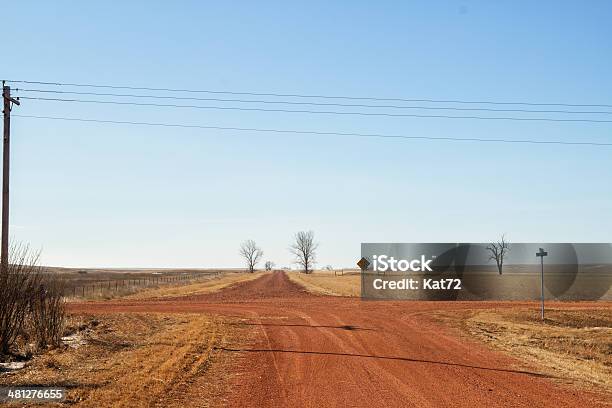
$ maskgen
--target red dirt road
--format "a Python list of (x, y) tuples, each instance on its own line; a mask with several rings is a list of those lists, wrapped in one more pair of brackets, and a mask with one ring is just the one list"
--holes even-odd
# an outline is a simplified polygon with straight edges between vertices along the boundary
[(277, 272), (235, 285), (218, 293), (152, 301), (122, 301), (70, 304), (69, 309), (76, 312), (204, 312), (241, 319), (239, 325), (252, 330), (254, 339), (243, 346), (221, 349), (221, 353), (236, 353), (241, 356), (236, 369), (241, 375), (232, 379), (223, 403), (233, 407), (523, 407), (573, 407), (612, 406), (605, 396), (583, 392), (564, 386), (511, 358), (492, 351), (477, 343), (461, 338), (453, 331), (436, 324), (427, 317), (432, 310), (515, 306), (519, 303), (455, 302), (378, 302), (347, 298), (316, 296), (309, 294), (288, 279), (284, 273)]

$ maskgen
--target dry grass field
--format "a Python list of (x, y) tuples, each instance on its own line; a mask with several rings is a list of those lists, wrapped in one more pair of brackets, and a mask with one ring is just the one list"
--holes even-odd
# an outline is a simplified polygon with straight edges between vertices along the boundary
[(184, 285), (179, 285), (167, 287), (157, 287), (147, 289), (122, 297), (126, 299), (144, 299), (161, 298), (185, 296), (215, 292), (237, 283), (253, 280), (261, 276), (264, 272), (256, 272), (254, 273), (226, 273), (219, 275), (212, 276), (202, 282), (194, 282)]
[[(477, 272), (471, 275), (469, 279), (464, 279), (465, 290), (460, 293), (457, 300), (514, 300), (539, 299), (539, 275), (533, 275), (522, 273), (508, 272), (501, 276), (493, 271)], [(312, 293), (324, 295), (357, 297), (361, 296), (361, 276), (359, 270), (345, 270), (344, 275), (325, 270), (316, 270), (310, 274), (306, 274), (295, 271), (288, 272), (289, 279), (303, 286)], [(577, 281), (574, 288), (558, 300), (589, 299), (589, 295), (594, 292), (593, 288), (608, 288), (600, 292), (601, 297), (592, 300), (600, 299), (608, 301), (612, 300), (612, 289), (609, 276), (605, 274), (582, 273)], [(437, 299), (435, 291), (378, 291), (374, 292), (370, 290), (368, 293), (386, 299), (392, 298), (422, 300), (443, 300), (444, 296)], [(407, 277), (403, 272), (396, 274), (386, 274), (388, 278), (393, 276), (399, 279)], [(367, 275), (366, 283), (372, 280), (380, 276), (375, 274)], [(426, 276), (422, 274), (412, 273), (411, 276), (419, 279)], [(551, 293), (547, 290), (546, 294), (547, 298), (552, 297)]]
[[(393, 280), (398, 281), (409, 277), (420, 281), (424, 278), (458, 278), (454, 272), (442, 273), (438, 276), (419, 272), (411, 272), (409, 275), (403, 272), (395, 272), (380, 274), (370, 271), (364, 275), (364, 280), (367, 298), (372, 299), (425, 300), (446, 300), (487, 301), (508, 300), (513, 301), (540, 300), (540, 275), (518, 266), (509, 266), (502, 276), (494, 270), (476, 267), (466, 270), (461, 278), (461, 284), (462, 290), (455, 293), (451, 291), (423, 290), (425, 289), (407, 291), (399, 290), (372, 290), (374, 280), (383, 277), (387, 280)], [(545, 293), (546, 299), (562, 301), (601, 300), (612, 301), (612, 272), (603, 271), (595, 272), (589, 270), (580, 273), (573, 279), (567, 274), (550, 271), (545, 274)]]
[(74, 343), (63, 349), (54, 350), (36, 358), (22, 371), (2, 374), (1, 385), (44, 385), (68, 388), (67, 404), (87, 407), (179, 407), (191, 402), (195, 398), (208, 401), (223, 391), (219, 378), (223, 373), (207, 374), (217, 348), (231, 346), (228, 342), (228, 334), (238, 331), (235, 326), (223, 324), (219, 319), (202, 314), (162, 314), (132, 313), (126, 314), (79, 315), (71, 317)]
[[(212, 375), (203, 375), (209, 368), (216, 349), (235, 345), (235, 341), (242, 342), (244, 336), (239, 327), (240, 319), (224, 319), (201, 313), (116, 313), (89, 314), (78, 313), (69, 315), (67, 327), (64, 333), (64, 347), (34, 356), (23, 369), (4, 373), (0, 376), (0, 385), (35, 385), (65, 387), (68, 391), (67, 404), (89, 407), (164, 407), (183, 406), (193, 398), (208, 402), (221, 393), (224, 382), (217, 380), (227, 373), (217, 371)], [(171, 285), (148, 289), (129, 295), (128, 299), (149, 299), (181, 296), (215, 292), (237, 283), (255, 279), (262, 274), (228, 273), (217, 276), (206, 281), (183, 285)], [(218, 367), (227, 367), (221, 363)]]
[[(210, 286), (215, 287), (220, 280), (229, 284), (245, 279), (253, 279), (253, 276), (237, 270), (138, 270), (113, 270), (93, 269), (83, 270), (60, 268), (50, 268), (47, 272), (56, 273), (61, 277), (65, 287), (64, 291), (67, 301), (100, 300), (106, 300), (122, 298), (141, 299), (166, 294), (170, 296), (185, 294), (190, 294), (190, 291), (203, 289)], [(184, 286), (189, 288), (183, 291)], [(173, 291), (168, 288), (175, 288)]]
[(461, 329), (463, 333), (478, 339), (494, 348), (535, 364), (544, 371), (560, 380), (588, 388), (593, 387), (600, 388), (612, 393), (612, 309), (608, 303), (603, 303), (601, 308), (580, 309), (557, 307), (546, 311), (546, 320), (541, 322), (538, 309), (514, 308), (508, 309), (453, 311), (435, 312), (435, 314), (441, 321)]
[(245, 270), (233, 269), (134, 269), (79, 268), (45, 267), (45, 272), (59, 276), (62, 280), (64, 287), (64, 293), (68, 300), (106, 300), (125, 297), (145, 291), (173, 286), (191, 285), (195, 282), (204, 282), (217, 279), (228, 274), (242, 274)]
[(332, 296), (340, 296), (359, 297), (361, 293), (360, 278), (359, 272), (348, 270), (342, 275), (337, 275), (332, 271), (323, 271), (317, 270), (310, 274), (306, 274), (298, 272), (288, 272), (288, 275), (291, 280), (303, 286), (311, 293)]

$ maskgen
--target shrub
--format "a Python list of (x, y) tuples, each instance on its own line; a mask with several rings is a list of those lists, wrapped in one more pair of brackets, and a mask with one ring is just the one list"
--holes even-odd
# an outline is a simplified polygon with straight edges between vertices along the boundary
[(18, 245), (10, 247), (9, 254), (9, 263), (7, 269), (0, 272), (0, 352), (7, 355), (21, 333), (29, 313), (34, 290), (38, 285), (41, 274), (38, 264), (38, 254), (32, 253), (27, 246)]
[(12, 245), (9, 251), (9, 263), (5, 271), (0, 271), (0, 354), (9, 354), (20, 336), (25, 340), (34, 339), (39, 348), (49, 345), (59, 345), (64, 324), (65, 315), (62, 283), (55, 275), (45, 274), (42, 267), (38, 266), (39, 253), (32, 252), (27, 245)]
[(30, 314), (29, 318), (33, 332), (34, 337), (39, 348), (43, 348), (49, 346), (59, 346), (61, 343), (61, 339), (64, 327), (65, 318), (64, 295), (63, 297), (64, 288), (63, 281), (52, 275), (42, 275), (39, 285), (34, 291), (30, 308)]

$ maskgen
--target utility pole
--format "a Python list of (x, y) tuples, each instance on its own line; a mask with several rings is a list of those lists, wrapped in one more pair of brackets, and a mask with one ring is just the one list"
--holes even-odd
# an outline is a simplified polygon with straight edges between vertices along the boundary
[(544, 251), (544, 249), (543, 248), (539, 248), (539, 252), (536, 253), (536, 256), (541, 258), (541, 319), (544, 320), (544, 270), (543, 263), (544, 257), (548, 255), (548, 252)]
[(7, 273), (8, 269), (8, 253), (9, 247), (8, 243), (9, 231), (9, 179), (10, 157), (10, 115), (12, 104), (20, 105), (19, 101), (11, 97), (10, 92), (10, 87), (5, 85), (5, 81), (3, 81), (3, 107), (4, 121), (3, 144), (3, 168), (2, 175), (3, 179), (2, 186), (2, 220), (0, 256), (0, 269), (1, 273)]

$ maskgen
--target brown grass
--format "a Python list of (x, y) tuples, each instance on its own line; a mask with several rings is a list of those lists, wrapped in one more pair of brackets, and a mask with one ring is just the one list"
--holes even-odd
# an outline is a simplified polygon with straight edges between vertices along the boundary
[(215, 292), (237, 283), (253, 280), (261, 276), (265, 272), (258, 272), (254, 273), (230, 273), (217, 276), (204, 281), (179, 286), (159, 287), (141, 291), (124, 297), (127, 299), (142, 299), (153, 298), (174, 297)]
[[(34, 385), (64, 387), (68, 389), (67, 403), (90, 407), (179, 407), (190, 405), (196, 398), (200, 406), (208, 406), (208, 401), (215, 401), (224, 391), (227, 367), (234, 363), (227, 354), (221, 356), (215, 347), (242, 345), (248, 335), (243, 329), (236, 328), (234, 320), (229, 325), (221, 318), (200, 314), (119, 313), (95, 315), (69, 315), (69, 327), (64, 334), (64, 347), (35, 356), (28, 362), (25, 369), (0, 375), (0, 385)], [(227, 273), (206, 281), (176, 286), (172, 285), (146, 289), (125, 297), (140, 299), (179, 296), (216, 291), (239, 282), (255, 279), (262, 274)], [(209, 372), (213, 360), (219, 363), (214, 365), (214, 373)]]
[(95, 290), (91, 290), (91, 285), (83, 297), (78, 291), (77, 297), (67, 296), (68, 302), (88, 300), (106, 300), (123, 298), (128, 299), (139, 299), (180, 296), (197, 293), (202, 293), (219, 290), (232, 284), (242, 281), (250, 280), (260, 276), (261, 273), (252, 274), (232, 272), (221, 272), (214, 274), (204, 274), (197, 276), (190, 280), (165, 282), (161, 282), (158, 284), (151, 282), (144, 283), (140, 286), (119, 286), (115, 290), (115, 284), (111, 280), (110, 289), (107, 285), (108, 281), (98, 285)]
[(334, 272), (330, 271), (316, 271), (310, 274), (306, 274), (297, 272), (288, 272), (287, 274), (292, 281), (301, 285), (311, 292), (317, 294), (336, 296), (347, 296), (356, 297), (360, 296), (360, 277), (359, 273), (350, 272), (343, 275), (335, 276)]
[(205, 399), (205, 391), (214, 389), (214, 385), (201, 383), (215, 379), (203, 374), (209, 368), (216, 346), (224, 345), (230, 326), (224, 325), (216, 318), (200, 314), (179, 315), (147, 314), (114, 314), (94, 316), (73, 316), (73, 325), (77, 338), (85, 344), (75, 347), (68, 346), (63, 350), (56, 350), (34, 358), (24, 370), (2, 375), (0, 385), (45, 385), (68, 388), (68, 403), (83, 406), (110, 407), (122, 406), (126, 407), (183, 406), (189, 396), (186, 392), (194, 383), (199, 382), (200, 397)]
[(145, 269), (71, 268), (45, 267), (45, 272), (61, 278), (64, 283), (65, 289), (64, 294), (71, 300), (101, 300), (119, 298), (149, 289), (170, 286), (177, 286), (214, 279), (222, 275), (245, 271), (236, 269)]
[(612, 309), (602, 306), (602, 308), (584, 309), (575, 310), (559, 308), (547, 310), (545, 322), (540, 321), (538, 310), (515, 309), (441, 312), (437, 313), (438, 317), (454, 326), (461, 328), (463, 332), (484, 342), (495, 348), (535, 364), (544, 371), (566, 382), (583, 387), (592, 388), (612, 392)]

